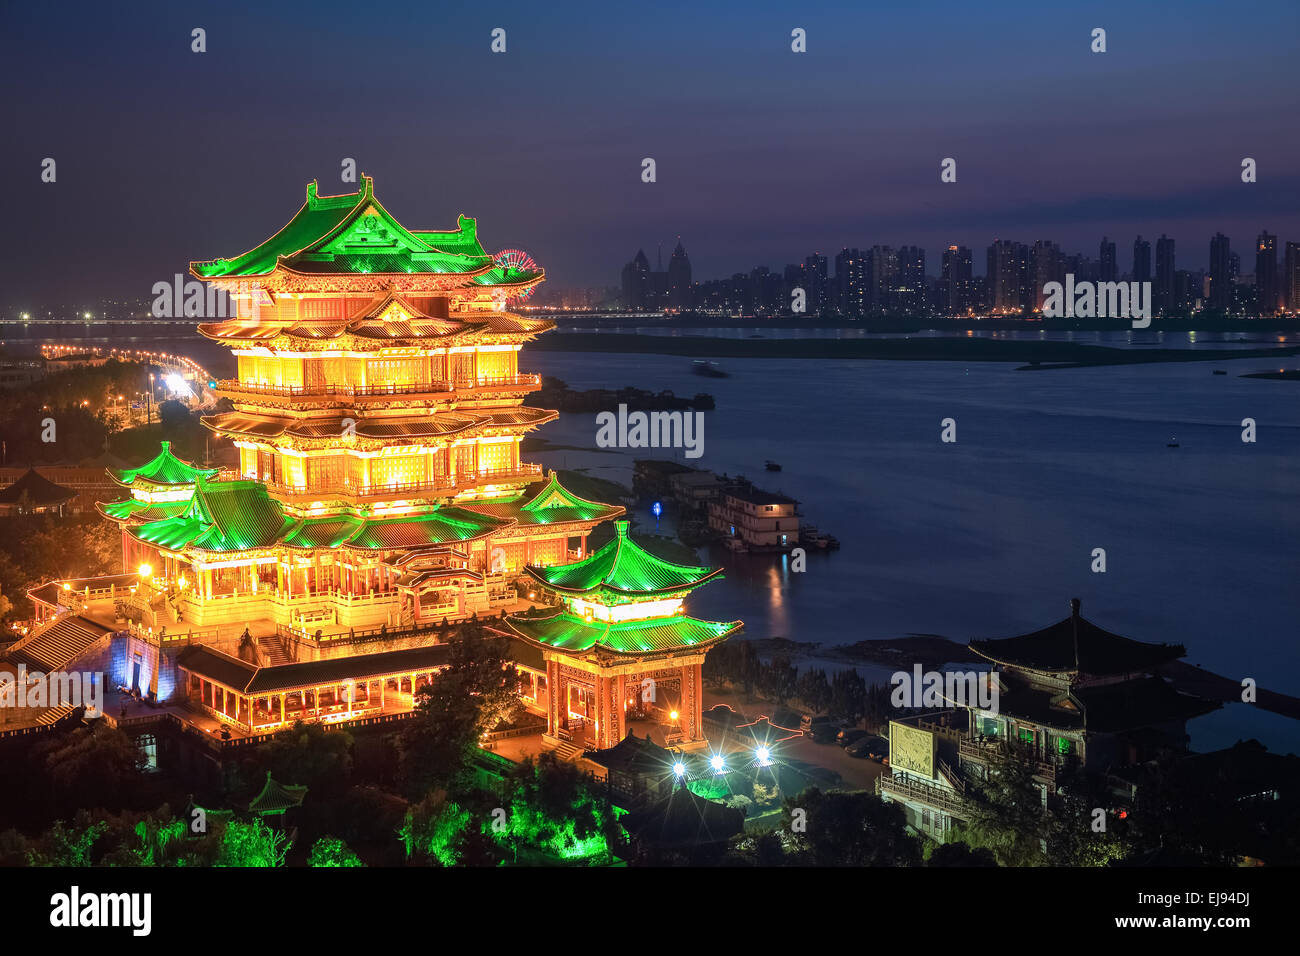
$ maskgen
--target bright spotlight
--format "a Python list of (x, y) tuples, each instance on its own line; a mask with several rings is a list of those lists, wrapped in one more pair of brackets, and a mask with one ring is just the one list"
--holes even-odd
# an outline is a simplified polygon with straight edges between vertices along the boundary
[(715, 772), (722, 772), (725, 768), (725, 761), (722, 755), (716, 754), (710, 758), (710, 765)]
[(759, 764), (765, 766), (771, 764), (771, 756), (769, 748), (761, 746), (756, 749), (755, 754)]
[(674, 763), (673, 770), (676, 776), (683, 776), (685, 773), (685, 765), (680, 761)]
[(139, 567), (138, 572), (140, 577), (146, 579), (152, 577), (153, 569), (148, 563), (142, 563)]

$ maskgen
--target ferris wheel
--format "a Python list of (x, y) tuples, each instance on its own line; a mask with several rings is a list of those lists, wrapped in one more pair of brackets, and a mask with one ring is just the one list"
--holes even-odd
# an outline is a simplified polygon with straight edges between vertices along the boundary
[[(527, 253), (516, 249), (507, 249), (499, 252), (493, 257), (495, 265), (499, 268), (518, 272), (541, 272), (540, 267)], [(521, 300), (526, 298), (534, 292), (536, 286), (530, 286), (525, 290), (512, 294), (512, 297)]]

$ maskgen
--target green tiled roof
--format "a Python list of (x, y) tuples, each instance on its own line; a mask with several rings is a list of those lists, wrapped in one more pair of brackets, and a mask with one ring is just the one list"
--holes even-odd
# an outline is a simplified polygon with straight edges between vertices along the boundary
[(541, 271), (527, 272), (497, 267), (478, 241), (475, 219), (460, 216), (455, 231), (408, 231), (374, 197), (372, 177), (364, 176), (361, 188), (352, 194), (319, 197), (315, 181), (308, 186), (306, 202), (283, 228), (267, 240), (239, 256), (191, 263), (191, 272), (202, 280), (270, 275), (280, 264), (299, 273), (358, 274), (382, 273), (461, 274), (472, 276), (477, 285), (513, 284), (541, 278)]
[(545, 586), (560, 592), (579, 594), (600, 590), (618, 596), (653, 595), (691, 590), (718, 574), (721, 570), (675, 564), (659, 559), (632, 541), (628, 534), (628, 521), (616, 521), (616, 535), (611, 542), (584, 560), (571, 564), (548, 567), (528, 566), (526, 572)]
[(515, 616), (507, 618), (508, 625), (520, 635), (546, 647), (574, 653), (586, 652), (599, 645), (603, 648), (619, 654), (638, 654), (706, 646), (724, 638), (741, 626), (740, 622), (711, 622), (684, 616), (672, 616), (614, 623), (590, 621), (568, 612), (558, 612), (550, 616), (531, 618)]
[(344, 545), (349, 548), (372, 550), (397, 550), (432, 545), (468, 541), (488, 534), (506, 525), (506, 521), (471, 512), (458, 507), (448, 507), (411, 517), (368, 519)]
[(141, 523), (163, 520), (176, 516), (184, 512), (189, 506), (188, 500), (149, 503), (132, 497), (121, 501), (106, 503), (97, 503), (97, 508), (104, 516), (117, 521), (133, 520)]
[(185, 547), (212, 552), (232, 552), (272, 547), (294, 523), (284, 515), (278, 502), (268, 496), (265, 485), (255, 481), (245, 480), (208, 484), (200, 478), (194, 495), (184, 512), (172, 518), (140, 525), (131, 531), (139, 540), (172, 550), (180, 550)]
[(170, 450), (170, 442), (165, 440), (160, 442), (161, 448), (160, 453), (145, 465), (132, 469), (107, 469), (108, 474), (115, 481), (125, 486), (130, 486), (138, 481), (142, 483), (171, 486), (176, 485), (193, 485), (199, 477), (210, 478), (217, 474), (217, 469), (209, 469), (199, 468), (175, 456)]
[(581, 498), (563, 486), (553, 472), (546, 480), (526, 486), (519, 495), (504, 501), (497, 499), (480, 502), (465, 502), (464, 507), (477, 512), (495, 517), (513, 519), (523, 526), (550, 525), (571, 522), (599, 522), (618, 516), (626, 511), (622, 506), (605, 504)]
[(289, 547), (304, 549), (329, 548), (337, 547), (349, 539), (363, 525), (363, 519), (350, 514), (345, 515), (306, 519), (293, 527), (282, 537), (282, 543)]

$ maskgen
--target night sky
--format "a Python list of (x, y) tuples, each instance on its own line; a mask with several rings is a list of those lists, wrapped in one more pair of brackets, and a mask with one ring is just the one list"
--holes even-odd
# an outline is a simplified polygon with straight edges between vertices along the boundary
[[(526, 4), (362, 3), (5, 3), (0, 36), (8, 216), (0, 244), (3, 313), (112, 296), (150, 297), (150, 287), (196, 259), (238, 254), (275, 232), (301, 204), (306, 182), (318, 178), (322, 194), (352, 191), (338, 176), (344, 156), (375, 177), (378, 197), (410, 228), (452, 228), (460, 211), (477, 217), (488, 250), (516, 247), (530, 251), (557, 285), (611, 285), (638, 247), (667, 254), (680, 233), (699, 279), (874, 243), (923, 245), (931, 274), (950, 242), (972, 247), (978, 274), (992, 238), (1048, 239), (1095, 257), (1102, 233), (1118, 241), (1121, 270), (1129, 269), (1134, 235), (1175, 237), (1180, 269), (1207, 265), (1209, 236), (1222, 229), (1252, 272), (1252, 243), (1260, 229), (1300, 241), (1300, 125), (1296, 121), (1300, 3), (899, 2), (808, 3), (533, 3)], [(1259, 183), (1241, 184), (1240, 161), (1248, 155), (1259, 163)], [(939, 162), (957, 158), (958, 183), (940, 184)], [(1107, 28), (1108, 53), (1090, 53), (1090, 31)], [(658, 183), (640, 182), (641, 158), (657, 159)], [(206, 28), (208, 53), (192, 54), (190, 30)], [(488, 50), (493, 27), (507, 29), (507, 53)], [(808, 53), (789, 50), (793, 27), (807, 29)], [(40, 182), (41, 160), (57, 160), (57, 183)]]

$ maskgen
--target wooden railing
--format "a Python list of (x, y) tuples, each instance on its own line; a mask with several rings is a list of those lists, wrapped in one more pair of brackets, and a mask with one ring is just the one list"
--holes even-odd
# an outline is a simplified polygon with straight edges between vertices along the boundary
[(410, 495), (450, 493), (487, 483), (518, 480), (530, 480), (542, 474), (541, 464), (525, 463), (513, 468), (470, 471), (429, 481), (398, 483), (358, 483), (346, 478), (342, 481), (298, 486), (271, 481), (265, 482), (269, 491), (282, 496), (297, 497), (328, 495), (342, 495), (358, 498), (375, 498), (406, 494)]
[(983, 762), (1001, 762), (1011, 759), (1026, 760), (1033, 769), (1034, 774), (1055, 786), (1058, 767), (1054, 762), (1040, 760), (1035, 757), (1019, 757), (1006, 746), (1005, 742), (997, 739), (987, 743), (964, 737), (958, 743), (959, 756), (965, 758)]
[(953, 816), (968, 820), (972, 812), (967, 801), (955, 792), (923, 782), (914, 778), (886, 773), (877, 778), (877, 793), (883, 793), (901, 800), (910, 800), (943, 810)]
[(242, 382), (237, 380), (225, 379), (217, 381), (217, 391), (230, 393), (289, 398), (338, 397), (342, 398), (399, 396), (499, 388), (535, 388), (541, 386), (540, 374), (519, 374), (508, 376), (489, 376), (414, 383), (386, 383), (366, 385), (345, 384), (277, 385)]

